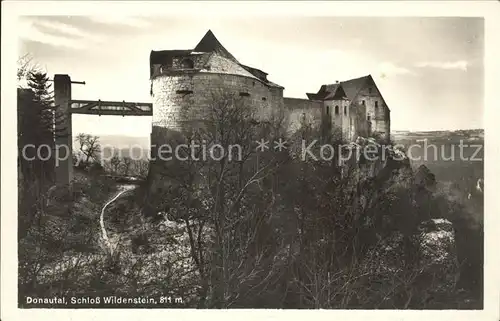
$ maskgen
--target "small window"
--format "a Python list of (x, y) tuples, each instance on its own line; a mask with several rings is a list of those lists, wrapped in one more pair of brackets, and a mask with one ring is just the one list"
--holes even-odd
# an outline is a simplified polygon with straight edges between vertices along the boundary
[(326, 115), (329, 115), (330, 113), (329, 106), (326, 106)]
[(371, 120), (371, 116), (369, 115), (367, 115), (367, 120), (370, 121)]
[(252, 85), (255, 86), (255, 81), (254, 82), (253, 80)]
[(344, 106), (344, 115), (347, 115), (347, 106)]
[(335, 107), (335, 114), (338, 115), (339, 113), (339, 107), (337, 104)]
[(262, 97), (262, 101), (266, 101), (268, 99), (266, 97)]
[(375, 108), (378, 108), (378, 101), (375, 101)]
[(251, 95), (250, 94), (246, 92), (240, 92), (239, 95), (243, 97), (247, 97)]
[(194, 68), (194, 64), (192, 60), (190, 59), (186, 59), (182, 60), (182, 61), (181, 65), (183, 69), (190, 69)]
[(369, 88), (369, 92), (371, 95), (372, 91), (372, 88)]
[(186, 94), (184, 95), (188, 94), (192, 94), (194, 92), (191, 90), (177, 90), (176, 93), (179, 94)]
[(362, 100), (362, 104), (364, 107), (365, 103), (365, 100)]

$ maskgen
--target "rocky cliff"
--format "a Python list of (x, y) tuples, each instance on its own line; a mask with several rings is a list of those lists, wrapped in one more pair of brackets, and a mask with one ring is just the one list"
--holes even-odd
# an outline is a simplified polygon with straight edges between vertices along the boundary
[[(345, 164), (343, 170), (344, 176), (349, 176), (352, 193), (356, 194), (354, 206), (358, 208), (357, 212), (364, 217), (360, 217), (369, 247), (365, 258), (370, 270), (375, 271), (382, 283), (393, 282), (395, 277), (404, 277), (411, 293), (406, 296), (407, 300), (402, 305), (409, 308), (420, 306), (411, 297), (418, 297), (427, 301), (426, 306), (438, 308), (443, 301), (435, 298), (448, 296), (454, 290), (460, 274), (458, 263), (454, 225), (438, 211), (429, 209), (429, 204), (436, 189), (436, 179), (433, 173), (422, 164), (415, 172), (411, 167), (410, 161), (403, 152), (389, 145), (383, 146), (373, 139), (358, 138), (356, 142), (349, 145), (350, 152), (357, 152), (358, 157)], [(368, 155), (364, 153), (367, 149), (375, 151)]]

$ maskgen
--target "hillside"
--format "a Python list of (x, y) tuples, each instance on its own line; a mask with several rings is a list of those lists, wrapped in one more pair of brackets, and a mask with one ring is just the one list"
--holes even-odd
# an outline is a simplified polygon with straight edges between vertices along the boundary
[[(480, 129), (472, 130), (444, 131), (416, 132), (393, 132), (393, 141), (398, 144), (404, 145), (411, 160), (412, 166), (415, 168), (421, 165), (426, 165), (436, 176), (439, 181), (452, 183), (459, 186), (464, 192), (469, 193), (474, 187), (478, 179), (484, 177), (484, 130)], [(460, 152), (460, 144), (464, 144), (462, 158)]]

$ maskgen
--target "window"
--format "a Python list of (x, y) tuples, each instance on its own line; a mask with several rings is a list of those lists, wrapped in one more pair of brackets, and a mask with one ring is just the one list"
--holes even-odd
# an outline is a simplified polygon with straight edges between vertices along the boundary
[(190, 69), (194, 68), (194, 64), (192, 60), (190, 59), (186, 59), (182, 60), (182, 61), (181, 65), (183, 69)]
[(329, 115), (330, 113), (329, 106), (326, 106), (326, 115)]
[(246, 92), (241, 92), (240, 91), (239, 96), (246, 97), (250, 96), (250, 94)]
[(268, 99), (266, 97), (262, 97), (262, 101), (266, 101)]
[(194, 92), (191, 90), (187, 90), (181, 89), (183, 90), (177, 90), (176, 93), (179, 94), (183, 94), (188, 95), (186, 94), (191, 94)]
[(339, 107), (337, 104), (335, 107), (335, 114), (338, 115), (339, 113)]
[(371, 95), (372, 91), (372, 88), (369, 88), (369, 92)]
[(347, 106), (344, 106), (344, 115), (347, 115)]
[(364, 107), (365, 103), (365, 100), (362, 100), (362, 104)]
[(378, 108), (378, 101), (375, 101), (375, 108)]
[(367, 115), (367, 120), (370, 121), (371, 120), (371, 116), (369, 115)]

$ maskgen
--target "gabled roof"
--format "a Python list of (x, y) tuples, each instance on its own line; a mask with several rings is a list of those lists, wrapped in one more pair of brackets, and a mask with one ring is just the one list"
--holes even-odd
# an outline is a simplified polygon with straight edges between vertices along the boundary
[(311, 93), (306, 93), (307, 96), (309, 100), (321, 100), (321, 98), (319, 98), (318, 99), (317, 94)]
[(348, 99), (352, 101), (356, 96), (359, 91), (366, 85), (368, 81), (374, 81), (370, 74), (365, 76), (340, 82), (341, 83), (322, 85), (319, 91), (315, 94), (311, 93), (307, 93), (308, 98), (312, 100), (330, 100), (334, 98), (334, 96), (343, 94), (337, 91), (342, 90), (345, 95)]
[(341, 82), (343, 88), (346, 94), (348, 99), (352, 101), (355, 97), (357, 94), (370, 79), (373, 80), (370, 74), (362, 77), (349, 80)]
[(337, 83), (336, 84), (332, 84), (322, 85), (319, 90), (316, 94), (312, 93), (306, 93), (306, 94), (310, 100), (331, 100), (338, 94), (344, 94), (341, 84)]
[(345, 92), (340, 84), (337, 83), (335, 84), (326, 85), (326, 89), (328, 93), (325, 97), (324, 100), (333, 100), (335, 96), (339, 95), (339, 94), (344, 97), (345, 97)]
[(312, 93), (306, 93), (306, 94), (310, 100), (323, 100), (326, 96), (328, 93), (326, 89), (326, 86), (328, 85), (322, 85), (316, 94)]
[(204, 37), (200, 41), (193, 50), (195, 52), (213, 52), (219, 55), (234, 61), (237, 62), (236, 58), (227, 50), (224, 47), (218, 40), (215, 36), (211, 30), (208, 30)]

